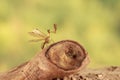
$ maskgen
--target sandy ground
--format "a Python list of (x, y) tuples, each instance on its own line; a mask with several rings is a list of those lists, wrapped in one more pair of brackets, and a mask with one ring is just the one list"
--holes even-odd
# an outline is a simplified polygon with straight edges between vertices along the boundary
[(114, 66), (112, 66), (110, 67), (98, 69), (89, 69), (83, 70), (83, 71), (73, 75), (68, 76), (70, 77), (65, 77), (65, 78), (61, 80), (120, 80), (120, 67)]

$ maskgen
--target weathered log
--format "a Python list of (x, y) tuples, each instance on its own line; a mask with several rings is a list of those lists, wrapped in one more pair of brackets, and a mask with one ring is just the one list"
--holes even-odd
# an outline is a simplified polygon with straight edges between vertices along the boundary
[(67, 76), (69, 77), (64, 77), (64, 79), (62, 80), (120, 80), (120, 66), (109, 66), (111, 67), (107, 67), (96, 69), (87, 69), (79, 72), (73, 75)]
[(65, 77), (63, 76), (69, 76), (67, 75), (73, 74), (82, 70), (89, 62), (88, 54), (87, 53), (85, 49), (78, 43), (74, 41), (70, 40), (64, 40), (53, 44), (46, 48), (45, 48), (29, 61), (9, 71), (5, 73), (1, 73), (0, 76), (0, 80), (53, 80), (58, 77), (61, 78)]

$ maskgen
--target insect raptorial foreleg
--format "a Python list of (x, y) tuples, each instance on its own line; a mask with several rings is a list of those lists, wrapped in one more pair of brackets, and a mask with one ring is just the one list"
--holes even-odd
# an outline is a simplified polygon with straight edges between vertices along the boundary
[(52, 33), (56, 33), (57, 27), (57, 25), (55, 24), (53, 25), (54, 29), (53, 31), (50, 31), (50, 29), (47, 30), (48, 34)]

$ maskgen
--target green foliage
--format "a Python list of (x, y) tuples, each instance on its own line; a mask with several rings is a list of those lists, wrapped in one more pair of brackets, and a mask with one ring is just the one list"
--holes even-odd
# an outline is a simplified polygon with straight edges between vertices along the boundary
[(31, 37), (26, 33), (32, 31), (33, 29), (38, 28), (43, 32), (47, 33), (46, 30), (48, 29), (52, 29), (55, 22), (58, 26), (58, 30), (56, 35), (52, 35), (52, 40), (57, 41), (65, 39), (69, 39), (74, 40), (79, 42), (85, 47), (88, 52), (91, 59), (90, 67), (98, 67), (112, 65), (120, 65), (119, 61), (120, 61), (119, 57), (120, 57), (120, 26), (120, 0), (71, 0), (67, 1), (63, 0), (58, 1), (56, 0), (46, 0), (48, 1), (42, 0), (1, 0), (0, 3), (0, 71), (4, 71), (29, 59), (34, 56), (36, 52), (40, 51), (40, 47), (41, 43), (32, 43), (32, 44), (27, 41), (33, 37)]

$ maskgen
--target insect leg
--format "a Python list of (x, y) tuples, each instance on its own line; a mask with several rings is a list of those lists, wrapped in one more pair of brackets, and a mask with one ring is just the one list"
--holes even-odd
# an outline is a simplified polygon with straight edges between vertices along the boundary
[(52, 33), (56, 33), (57, 27), (57, 25), (55, 24), (53, 25), (54, 29), (53, 31), (50, 31), (50, 29), (47, 30), (48, 34)]
[(56, 33), (57, 28), (57, 24), (54, 24), (54, 32)]
[(52, 33), (56, 33), (57, 27), (57, 25), (55, 24), (53, 25), (54, 29), (54, 30), (50, 32)]
[(42, 50), (45, 46), (46, 42), (44, 42), (41, 47)]

